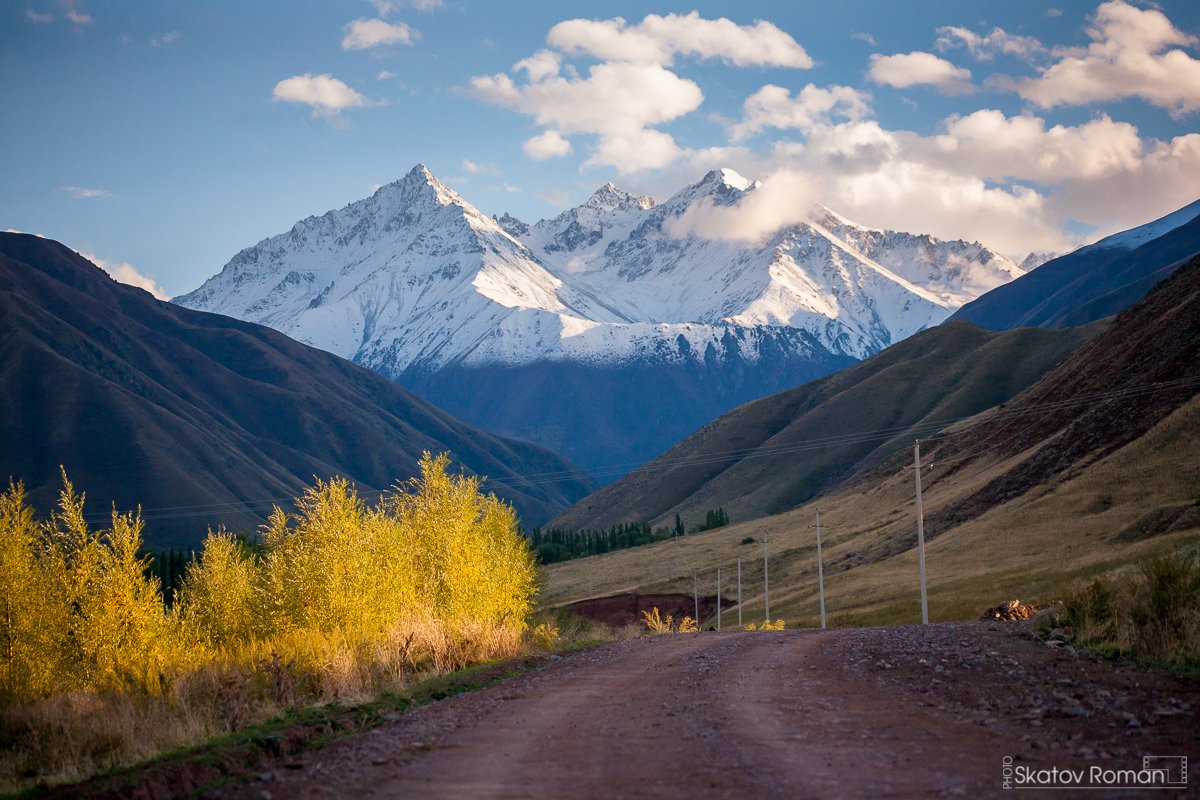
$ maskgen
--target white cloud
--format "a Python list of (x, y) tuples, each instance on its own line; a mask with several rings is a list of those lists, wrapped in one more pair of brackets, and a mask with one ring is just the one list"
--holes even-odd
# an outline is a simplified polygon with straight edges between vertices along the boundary
[(970, 55), (978, 60), (985, 61), (991, 60), (997, 54), (1009, 55), (1024, 59), (1029, 59), (1046, 52), (1046, 47), (1035, 37), (1017, 35), (1009, 33), (998, 27), (986, 34), (979, 34), (963, 27), (947, 26), (938, 29), (939, 36), (934, 45), (940, 51), (959, 48), (966, 48)]
[(476, 77), (471, 80), (471, 92), (476, 98), (533, 116), (536, 122), (564, 134), (589, 133), (598, 135), (597, 145), (586, 166), (613, 166), (624, 173), (661, 166), (675, 158), (681, 152), (671, 135), (649, 128), (675, 119), (698, 108), (704, 97), (697, 85), (658, 65), (608, 62), (591, 66), (587, 78), (554, 76), (519, 86), (506, 74)]
[(772, 171), (804, 172), (825, 189), (824, 204), (868, 225), (928, 233), (945, 238), (974, 238), (1009, 255), (1022, 255), (1032, 250), (1065, 250), (1082, 243), (1077, 236), (1063, 232), (1070, 219), (1096, 228), (1088, 240), (1149, 221), (1195, 200), (1200, 182), (1200, 134), (1189, 134), (1166, 141), (1142, 138), (1135, 126), (1102, 116), (1077, 126), (1053, 125), (1031, 114), (1009, 117), (999, 111), (984, 109), (965, 116), (945, 119), (942, 132), (928, 137), (909, 131), (884, 129), (875, 119), (818, 126), (809, 131), (804, 142), (779, 142), (761, 169), (769, 181)]
[(872, 47), (878, 46), (877, 39), (869, 33), (861, 32), (850, 33), (850, 39), (864, 42)]
[(168, 45), (182, 37), (182, 33), (179, 31), (172, 31), (162, 36), (150, 38), (150, 43), (152, 47), (162, 47)]
[(518, 187), (505, 182), (500, 186), (505, 192), (510, 193), (521, 193), (522, 189)]
[(870, 58), (868, 76), (873, 82), (898, 88), (907, 88), (918, 85), (931, 85), (946, 93), (956, 93), (971, 90), (971, 73), (968, 69), (957, 67), (947, 60), (927, 52), (917, 51), (911, 53), (890, 55), (873, 54)]
[(691, 235), (717, 240), (758, 241), (784, 227), (802, 221), (814, 204), (821, 200), (826, 190), (813, 175), (804, 172), (783, 169), (775, 172), (755, 187), (745, 192), (735, 205), (715, 205), (709, 196), (693, 204), (682, 215), (665, 221), (664, 232), (673, 237), (680, 238)]
[(347, 24), (341, 46), (343, 50), (354, 50), (367, 49), (394, 44), (411, 45), (420, 38), (419, 32), (404, 23), (389, 23), (381, 19), (369, 19), (359, 18)]
[(376, 8), (377, 12), (381, 17), (385, 17), (405, 6), (411, 7), (416, 10), (426, 12), (438, 9), (443, 6), (443, 0), (370, 0), (371, 4)]
[(311, 106), (313, 118), (323, 118), (333, 122), (344, 109), (371, 106), (373, 103), (341, 81), (327, 74), (316, 75), (307, 73), (280, 81), (273, 89), (273, 100), (305, 104)]
[(154, 279), (141, 273), (132, 265), (127, 262), (113, 262), (100, 258), (94, 254), (81, 252), (80, 255), (102, 269), (119, 282), (144, 289), (159, 300), (166, 301), (170, 298)]
[(36, 24), (45, 24), (53, 22), (55, 18), (53, 14), (39, 12), (33, 9), (27, 9), (25, 15), (26, 19)]
[(952, 117), (946, 121), (946, 133), (929, 140), (928, 161), (953, 164), (961, 172), (993, 180), (1016, 179), (1049, 184), (1072, 180), (1089, 180), (1119, 173), (1139, 170), (1142, 162), (1143, 146), (1136, 127), (1128, 123), (1116, 122), (1104, 115), (1078, 126), (1057, 125), (1047, 128), (1045, 120), (1031, 115), (1008, 117), (998, 110), (982, 109), (964, 117)]
[(95, 24), (92, 16), (86, 13), (78, 11), (74, 9), (68, 9), (65, 13), (65, 17), (71, 22), (77, 25), (83, 26)]
[(1045, 16), (1049, 18), (1056, 18), (1062, 16), (1063, 12), (1061, 9), (1054, 7), (1046, 9)]
[(477, 163), (467, 159), (462, 159), (461, 164), (461, 168), (464, 172), (472, 174), (483, 174), (496, 175), (500, 173), (499, 169), (495, 164), (489, 163)]
[(384, 70), (377, 73), (376, 79), (381, 81), (384, 80), (388, 80), (396, 77), (396, 73)]
[(525, 71), (530, 82), (538, 82), (557, 75), (560, 71), (561, 61), (560, 55), (550, 50), (543, 49), (531, 56), (516, 63), (513, 68), (513, 72)]
[(810, 83), (792, 97), (786, 88), (768, 84), (743, 102), (743, 120), (730, 128), (731, 140), (738, 142), (766, 128), (793, 128), (804, 131), (834, 115), (851, 119), (859, 119), (868, 114), (867, 97), (853, 88), (844, 86), (818, 87)]
[(1161, 10), (1137, 8), (1121, 0), (1112, 0), (1099, 5), (1087, 31), (1091, 43), (1084, 49), (1073, 48), (1056, 51), (1060, 59), (1043, 70), (1039, 77), (1012, 82), (1008, 85), (1026, 99), (1044, 108), (1136, 97), (1168, 110), (1176, 117), (1200, 109), (1200, 60), (1193, 58), (1181, 48), (1198, 44), (1197, 38), (1178, 30)]
[(571, 152), (571, 143), (561, 135), (558, 131), (551, 129), (528, 139), (523, 145), (523, 152), (530, 158), (536, 161), (543, 161), (555, 158), (564, 157)]
[(105, 199), (114, 197), (113, 193), (107, 190), (99, 188), (90, 188), (70, 185), (61, 187), (61, 191), (65, 192), (75, 199)]
[(631, 26), (622, 18), (603, 20), (572, 19), (557, 24), (549, 32), (547, 40), (550, 45), (568, 54), (583, 53), (603, 60), (670, 65), (676, 55), (692, 56), (703, 59), (718, 58), (734, 66), (770, 66), (810, 68), (814, 62), (793, 37), (767, 21), (759, 20), (752, 25), (741, 26), (726, 18), (704, 19), (694, 11), (688, 14), (647, 15), (642, 22)]

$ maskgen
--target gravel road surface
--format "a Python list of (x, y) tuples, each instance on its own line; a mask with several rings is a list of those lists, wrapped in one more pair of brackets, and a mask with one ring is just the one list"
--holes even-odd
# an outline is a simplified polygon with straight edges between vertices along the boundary
[[(572, 655), (503, 683), (419, 708), (369, 733), (340, 740), (301, 759), (268, 766), (251, 781), (223, 788), (220, 796), (242, 798), (410, 797), (415, 798), (772, 798), (997, 796), (1026, 769), (1141, 769), (1143, 756), (1200, 756), (1200, 685), (1161, 673), (1112, 663), (1026, 638), (1002, 623), (954, 623), (900, 628), (667, 635), (619, 642)], [(1145, 797), (1146, 788), (1110, 788), (1087, 796)], [(1200, 796), (1199, 777), (1167, 796)]]

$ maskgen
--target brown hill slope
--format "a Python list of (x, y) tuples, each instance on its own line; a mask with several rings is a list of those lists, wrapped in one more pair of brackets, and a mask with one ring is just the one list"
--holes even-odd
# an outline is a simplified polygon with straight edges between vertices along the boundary
[(627, 521), (667, 522), (678, 512), (688, 526), (703, 520), (707, 509), (724, 507), (734, 520), (746, 520), (786, 511), (859, 470), (875, 465), (916, 436), (928, 433), (1005, 401), (1033, 383), (1094, 332), (1094, 328), (1059, 331), (1027, 328), (996, 334), (963, 322), (927, 330), (869, 359), (823, 379), (742, 406), (717, 419), (637, 471), (576, 504), (550, 524), (573, 529), (600, 528)]
[[(1200, 309), (1200, 258), (1192, 260), (1058, 367), (1004, 406), (953, 427), (923, 446), (923, 461), (934, 465), (924, 473), (931, 617), (938, 619), (965, 618), (1012, 597), (1041, 602), (1055, 599), (1074, 579), (1125, 566), (1146, 555), (1200, 545)], [(762, 617), (762, 540), (770, 540), (772, 615), (812, 625), (817, 606), (814, 513), (819, 506), (825, 526), (826, 595), (832, 624), (910, 622), (919, 619), (911, 449), (906, 450), (796, 510), (674, 541), (551, 566), (545, 595), (551, 604), (619, 591), (686, 591), (697, 572), (702, 591), (710, 591), (717, 566), (729, 577), (738, 556), (743, 559), (747, 618)]]
[(0, 392), (6, 412), (0, 416), (0, 479), (23, 479), (39, 512), (47, 512), (58, 488), (60, 463), (91, 499), (90, 510), (103, 517), (111, 500), (124, 510), (142, 504), (146, 510), (148, 541), (154, 545), (195, 543), (209, 526), (224, 522), (239, 530), (253, 529), (271, 509), (271, 501), (289, 499), (316, 476), (344, 475), (355, 480), (362, 490), (382, 489), (412, 474), (422, 450), (449, 451), (469, 470), (492, 478), (492, 489), (511, 500), (529, 523), (546, 519), (595, 486), (586, 476), (540, 485), (524, 476), (548, 472), (581, 475), (568, 461), (538, 446), (485, 433), (448, 415), (371, 372), (264, 327), (157, 301), (144, 291), (116, 283), (98, 268), (58, 243), (28, 235), (0, 234)]

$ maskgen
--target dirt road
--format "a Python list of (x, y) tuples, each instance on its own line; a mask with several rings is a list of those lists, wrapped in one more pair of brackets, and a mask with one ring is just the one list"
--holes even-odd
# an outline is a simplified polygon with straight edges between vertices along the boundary
[(1001, 625), (979, 623), (891, 629), (673, 635), (621, 642), (578, 654), (496, 686), (422, 707), (368, 734), (346, 739), (222, 792), (227, 797), (611, 798), (630, 797), (743, 798), (989, 796), (1000, 794), (1014, 767), (1140, 769), (1143, 755), (1200, 756), (1200, 687), (1143, 670), (1113, 665), (1017, 637)]

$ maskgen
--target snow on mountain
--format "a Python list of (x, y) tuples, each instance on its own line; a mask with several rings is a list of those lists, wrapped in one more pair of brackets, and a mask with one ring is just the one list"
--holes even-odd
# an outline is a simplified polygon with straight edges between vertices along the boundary
[(766, 338), (801, 357), (816, 346), (833, 354), (862, 358), (945, 318), (964, 302), (1021, 274), (1021, 268), (980, 244), (861, 227), (818, 205), (805, 223), (785, 228), (759, 244), (669, 235), (664, 225), (703, 198), (716, 205), (734, 205), (759, 186), (730, 170), (715, 170), (660, 204), (605, 184), (581, 205), (530, 226), (510, 216), (488, 218), (419, 164), (407, 176), (344, 208), (298, 222), (290, 231), (239, 252), (218, 275), (175, 302), (265, 324), (395, 378), (413, 369), (431, 373), (450, 365), (510, 365), (559, 360), (596, 364), (699, 358), (735, 340), (739, 358), (753, 361)]
[(1200, 216), (1200, 199), (1163, 217), (1132, 229), (1111, 235), (1080, 249), (1075, 252), (1087, 252), (1092, 250), (1107, 249), (1133, 250), (1150, 241), (1160, 237)]

